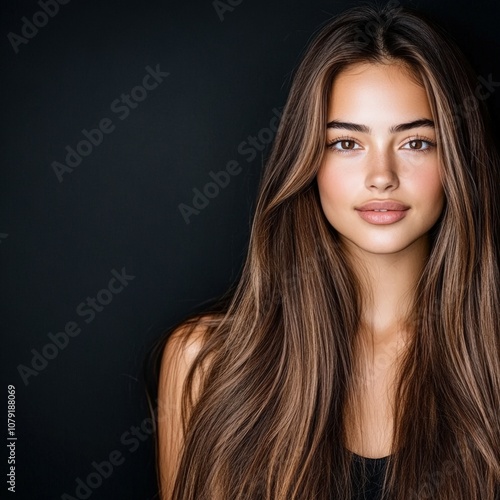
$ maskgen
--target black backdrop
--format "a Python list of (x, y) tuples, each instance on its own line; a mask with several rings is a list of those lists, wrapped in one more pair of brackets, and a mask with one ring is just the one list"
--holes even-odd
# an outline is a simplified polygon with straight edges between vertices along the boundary
[[(8, 1), (2, 4), (2, 151), (0, 231), (2, 330), (2, 365), (1, 408), (7, 414), (8, 384), (16, 387), (15, 440), (7, 440), (8, 420), (3, 416), (2, 478), (10, 471), (7, 462), (15, 442), (16, 495), (21, 499), (149, 499), (155, 497), (153, 441), (141, 374), (142, 361), (150, 345), (164, 330), (208, 299), (220, 295), (238, 277), (246, 249), (259, 175), (299, 56), (316, 28), (330, 16), (357, 2), (240, 0), (176, 2), (76, 1)], [(411, 2), (443, 25), (457, 40), (472, 62), (479, 81), (491, 93), (486, 100), (498, 125), (500, 113), (499, 7), (486, 2), (424, 0)]]

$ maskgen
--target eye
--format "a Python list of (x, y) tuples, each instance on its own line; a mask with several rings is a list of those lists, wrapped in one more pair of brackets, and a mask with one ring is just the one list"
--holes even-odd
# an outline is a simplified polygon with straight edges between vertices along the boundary
[(355, 150), (362, 149), (353, 139), (349, 138), (338, 138), (331, 141), (327, 144), (327, 148), (334, 150), (341, 153), (348, 153)]
[(436, 146), (436, 143), (430, 140), (425, 138), (418, 137), (412, 139), (405, 143), (402, 149), (405, 149), (420, 152), (418, 151), (426, 152)]

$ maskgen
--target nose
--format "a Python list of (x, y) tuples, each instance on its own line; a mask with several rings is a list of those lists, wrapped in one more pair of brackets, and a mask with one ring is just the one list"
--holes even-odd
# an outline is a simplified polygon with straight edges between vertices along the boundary
[(379, 154), (371, 158), (367, 158), (369, 163), (366, 176), (365, 184), (368, 189), (381, 192), (395, 190), (399, 185), (399, 180), (396, 169), (396, 164), (393, 158), (391, 158), (390, 154)]

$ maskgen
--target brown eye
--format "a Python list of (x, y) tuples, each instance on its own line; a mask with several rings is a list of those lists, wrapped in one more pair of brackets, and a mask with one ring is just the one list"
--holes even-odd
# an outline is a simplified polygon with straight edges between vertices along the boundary
[(417, 152), (428, 152), (432, 149), (436, 147), (436, 143), (428, 139), (419, 138), (415, 138), (410, 140), (404, 144), (403, 149), (410, 150)]
[(355, 140), (345, 138), (345, 139), (340, 138), (332, 141), (326, 146), (330, 149), (334, 150), (339, 153), (349, 153), (356, 150), (361, 149)]
[(342, 141), (341, 142), (341, 148), (344, 149), (351, 150), (349, 149), (354, 149), (354, 141), (348, 140), (344, 140)]

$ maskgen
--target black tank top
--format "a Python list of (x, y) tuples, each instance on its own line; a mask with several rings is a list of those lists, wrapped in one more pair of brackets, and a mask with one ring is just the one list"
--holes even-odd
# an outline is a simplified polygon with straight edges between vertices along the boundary
[[(352, 500), (382, 500), (382, 485), (388, 457), (374, 458), (368, 458), (352, 453), (353, 457), (352, 464), (352, 475), (353, 493)], [(368, 479), (364, 486), (361, 484), (362, 478), (362, 468), (364, 462)]]

